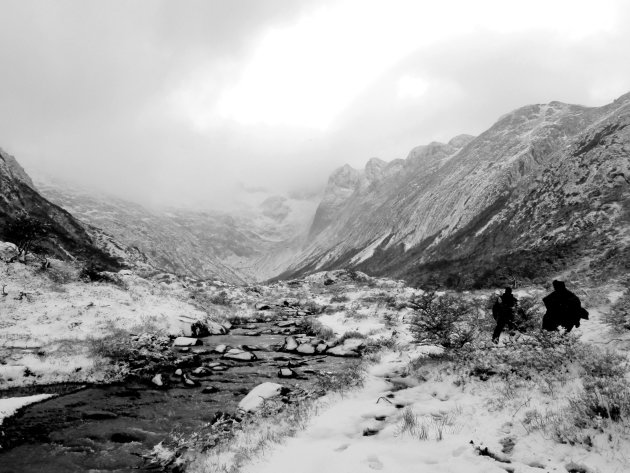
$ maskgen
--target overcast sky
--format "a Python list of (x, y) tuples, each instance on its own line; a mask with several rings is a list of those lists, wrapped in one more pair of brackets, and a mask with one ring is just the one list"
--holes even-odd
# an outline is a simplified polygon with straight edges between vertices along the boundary
[(622, 0), (432, 1), (408, 0), (235, 0), (176, 1), (0, 0), (0, 147), (15, 156), (30, 171), (41, 170), (143, 202), (202, 202), (221, 209), (244, 187), (265, 187), (282, 191), (322, 187), (331, 171), (346, 162), (360, 168), (373, 155), (388, 160), (405, 157), (412, 147), (432, 141), (445, 141), (460, 133), (478, 134), (489, 127), (499, 116), (519, 106), (556, 100), (593, 106), (602, 105), (630, 90), (630, 10)]

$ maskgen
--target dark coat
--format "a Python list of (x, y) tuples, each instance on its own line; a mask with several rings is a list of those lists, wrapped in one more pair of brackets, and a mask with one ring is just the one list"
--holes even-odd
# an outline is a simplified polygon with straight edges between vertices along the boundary
[(568, 333), (575, 327), (580, 327), (580, 319), (588, 319), (588, 311), (581, 307), (580, 299), (573, 293), (567, 289), (561, 281), (554, 281), (554, 286), (555, 290), (543, 299), (547, 311), (543, 318), (543, 329), (551, 331), (556, 330), (562, 325)]

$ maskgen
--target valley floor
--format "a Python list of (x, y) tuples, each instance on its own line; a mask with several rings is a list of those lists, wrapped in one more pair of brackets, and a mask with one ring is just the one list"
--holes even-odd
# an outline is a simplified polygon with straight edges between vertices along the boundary
[[(350, 393), (328, 396), (326, 405), (304, 430), (261, 455), (241, 471), (248, 473), (271, 473), (299, 471), (305, 473), (337, 473), (378, 471), (406, 473), (412, 471), (437, 472), (540, 472), (620, 473), (630, 471), (630, 439), (628, 425), (603, 425), (590, 431), (584, 443), (568, 441), (559, 443), (552, 432), (563, 422), (556, 417), (566, 412), (567, 401), (577, 398), (581, 385), (569, 375), (542, 389), (539, 383), (516, 378), (507, 380), (465, 377), (449, 363), (433, 362), (415, 346), (403, 343), (397, 350), (386, 352), (379, 361), (370, 366), (363, 387)], [(590, 344), (612, 346), (625, 353), (630, 345), (630, 337), (613, 332), (601, 320), (602, 313), (620, 295), (612, 290), (605, 305), (589, 309), (592, 317), (577, 330), (580, 339)], [(504, 335), (501, 344), (510, 343), (510, 338)], [(530, 291), (522, 290), (520, 296)]]

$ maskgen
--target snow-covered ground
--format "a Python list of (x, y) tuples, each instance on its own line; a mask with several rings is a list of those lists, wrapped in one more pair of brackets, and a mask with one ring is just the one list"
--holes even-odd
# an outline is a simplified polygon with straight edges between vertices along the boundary
[(53, 396), (52, 394), (38, 394), (40, 395), (35, 395), (19, 397), (5, 398), (0, 399), (0, 425), (2, 424), (4, 419), (13, 415), (21, 408), (34, 403), (40, 402)]
[[(377, 471), (406, 473), (412, 471), (437, 473), (442, 472), (488, 473), (493, 472), (555, 472), (620, 473), (630, 471), (630, 443), (627, 432), (618, 436), (593, 436), (591, 445), (557, 443), (545, 431), (532, 428), (527, 419), (533, 412), (559, 412), (580, 387), (576, 381), (569, 379), (555, 387), (556, 392), (540, 392), (530, 383), (511, 386), (498, 380), (462, 379), (461, 374), (445, 369), (443, 365), (427, 363), (426, 370), (409, 370), (410, 362), (420, 355), (412, 345), (403, 345), (397, 351), (389, 352), (378, 362), (370, 367), (363, 387), (349, 394), (327, 396), (319, 415), (315, 416), (304, 430), (261, 455), (243, 469), (243, 473), (281, 473), (298, 471), (302, 473), (340, 473)], [(628, 335), (621, 337), (602, 323), (602, 315), (622, 294), (612, 291), (601, 306), (590, 308), (591, 318), (576, 330), (583, 342), (606, 345), (615, 340), (617, 349), (627, 348)], [(320, 321), (331, 326), (337, 332), (348, 330), (371, 331), (379, 328), (380, 317), (354, 321), (345, 319), (339, 313), (320, 317)], [(520, 297), (539, 292), (525, 289), (517, 293)], [(403, 325), (398, 325), (397, 330), (404, 331)]]

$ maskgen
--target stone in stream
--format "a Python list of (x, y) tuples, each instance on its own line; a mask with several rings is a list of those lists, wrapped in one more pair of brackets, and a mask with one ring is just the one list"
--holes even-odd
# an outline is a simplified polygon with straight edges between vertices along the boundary
[(328, 349), (326, 353), (328, 354), (337, 356), (354, 357), (360, 356), (361, 351), (364, 347), (365, 343), (363, 339), (354, 338), (350, 338), (345, 340), (342, 344), (336, 346)]
[(193, 346), (202, 345), (203, 343), (202, 341), (196, 338), (186, 337), (178, 337), (174, 340), (173, 345), (176, 347), (182, 347)]
[(286, 368), (281, 368), (278, 372), (278, 377), (283, 378), (293, 378), (297, 376), (297, 373), (291, 369), (284, 367)]
[(261, 384), (260, 384), (251, 390), (239, 403), (238, 407), (241, 411), (248, 412), (254, 412), (261, 408), (266, 400), (272, 399), (286, 393), (288, 389), (279, 384), (270, 382), (266, 382)]
[(184, 333), (186, 336), (199, 337), (204, 337), (212, 335), (222, 335), (227, 333), (228, 329), (224, 326), (216, 322), (208, 320), (204, 321), (199, 321), (199, 320), (192, 323), (189, 331), (184, 329)]
[(196, 368), (192, 371), (192, 374), (199, 377), (204, 376), (209, 376), (212, 372), (211, 368), (201, 366)]
[(256, 303), (255, 305), (255, 309), (258, 310), (262, 311), (263, 310), (269, 310), (270, 308), (269, 304), (261, 303)]
[(324, 343), (320, 343), (315, 347), (315, 351), (318, 353), (323, 353), (328, 349), (328, 345)]
[(220, 344), (214, 348), (214, 351), (221, 354), (226, 352), (228, 347), (224, 344)]
[(282, 348), (283, 351), (293, 351), (297, 349), (298, 348), (298, 344), (294, 337), (293, 336), (289, 336), (285, 338), (285, 342)]
[(243, 335), (248, 336), (260, 336), (261, 334), (261, 332), (256, 330), (251, 330), (243, 333)]
[(220, 390), (216, 387), (211, 385), (203, 388), (201, 392), (204, 394), (212, 394), (217, 392)]
[(165, 387), (165, 383), (162, 374), (158, 374), (154, 376), (151, 381), (155, 386), (160, 387)]
[(299, 345), (296, 351), (299, 353), (304, 354), (313, 354), (315, 353), (315, 349), (311, 344), (307, 343), (302, 343), (304, 344)]
[(182, 381), (185, 387), (194, 387), (199, 386), (199, 383), (197, 381), (193, 380), (190, 378), (185, 374), (182, 377)]
[(284, 328), (291, 326), (295, 326), (295, 321), (282, 321), (275, 324), (279, 327)]
[(224, 358), (236, 360), (241, 361), (249, 361), (258, 360), (255, 354), (251, 352), (237, 349), (233, 348), (226, 352), (223, 356)]
[(181, 368), (178, 368), (175, 372), (174, 374), (177, 376), (182, 376), (183, 374), (183, 372)]

